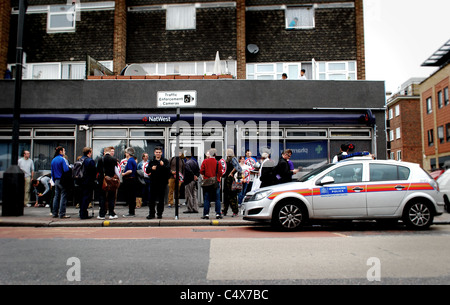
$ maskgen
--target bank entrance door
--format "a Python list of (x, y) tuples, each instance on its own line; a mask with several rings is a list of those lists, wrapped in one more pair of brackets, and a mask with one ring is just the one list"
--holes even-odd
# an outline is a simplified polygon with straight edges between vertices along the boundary
[[(184, 156), (185, 154), (186, 156), (186, 151), (190, 153), (193, 159), (195, 159), (198, 163), (200, 168), (202, 162), (204, 159), (204, 146), (202, 142), (198, 141), (188, 141), (180, 139), (180, 149)], [(171, 153), (171, 157), (175, 156), (176, 145), (176, 141), (171, 139), (170, 143)]]

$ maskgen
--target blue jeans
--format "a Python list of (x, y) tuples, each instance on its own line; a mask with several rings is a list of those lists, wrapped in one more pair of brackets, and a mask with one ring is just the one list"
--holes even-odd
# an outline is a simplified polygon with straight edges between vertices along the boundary
[(238, 195), (238, 205), (240, 206), (247, 192), (247, 188), (249, 183), (243, 183), (243, 187), (241, 192)]
[(221, 196), (220, 182), (217, 182), (217, 187), (216, 189), (212, 188), (204, 188), (204, 203), (203, 216), (209, 215), (211, 198), (212, 200), (215, 193), (215, 208), (216, 214), (221, 214), (221, 200), (220, 196)]
[(67, 196), (67, 192), (65, 188), (61, 183), (61, 179), (56, 179), (54, 183), (55, 183), (55, 192), (53, 204), (53, 208), (52, 213), (54, 217), (58, 216), (58, 211), (59, 213), (59, 217), (65, 216), (66, 212)]

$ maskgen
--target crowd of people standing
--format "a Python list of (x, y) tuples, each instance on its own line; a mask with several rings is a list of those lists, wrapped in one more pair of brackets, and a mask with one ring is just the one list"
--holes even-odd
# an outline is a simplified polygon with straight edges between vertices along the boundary
[[(277, 165), (269, 158), (269, 153), (263, 153), (259, 162), (248, 149), (245, 156), (236, 157), (232, 149), (227, 149), (225, 159), (219, 159), (216, 149), (211, 149), (205, 154), (205, 158), (200, 165), (188, 150), (169, 160), (164, 157), (162, 147), (155, 147), (152, 159), (148, 153), (143, 153), (139, 162), (132, 146), (125, 149), (125, 158), (121, 160), (115, 157), (115, 150), (113, 146), (104, 148), (103, 155), (94, 162), (92, 148), (84, 147), (82, 156), (77, 159), (81, 169), (77, 169), (75, 165), (70, 165), (63, 146), (57, 146), (51, 165), (51, 173), (33, 180), (34, 169), (28, 152), (24, 152), (24, 156), (19, 163), (27, 170), (26, 178), (30, 180), (36, 196), (36, 207), (45, 205), (50, 207), (52, 217), (69, 218), (66, 212), (69, 189), (75, 187), (80, 219), (90, 219), (88, 209), (96, 194), (99, 205), (98, 219), (117, 219), (115, 208), (119, 185), (129, 211), (122, 217), (136, 217), (135, 210), (147, 205), (149, 210), (147, 219), (162, 218), (166, 203), (168, 208), (174, 206), (175, 194), (184, 193), (186, 209), (183, 213), (199, 213), (198, 187), (201, 187), (203, 192), (203, 210), (202, 219), (209, 219), (213, 201), (215, 218), (219, 219), (231, 212), (233, 217), (239, 216), (239, 209), (247, 192), (266, 186), (291, 181), (296, 171), (289, 162), (292, 152), (288, 150), (284, 151)], [(177, 165), (179, 176), (178, 192), (175, 188)], [(204, 181), (214, 181), (207, 185)], [(30, 199), (24, 198), (25, 203)], [(77, 170), (78, 176), (73, 173)]]

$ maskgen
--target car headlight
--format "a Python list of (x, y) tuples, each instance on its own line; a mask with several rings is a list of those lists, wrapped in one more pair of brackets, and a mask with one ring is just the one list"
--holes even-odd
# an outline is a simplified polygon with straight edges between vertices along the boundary
[(256, 201), (261, 200), (265, 198), (271, 194), (272, 192), (272, 190), (266, 190), (264, 191), (258, 192), (254, 194), (250, 200), (251, 201)]

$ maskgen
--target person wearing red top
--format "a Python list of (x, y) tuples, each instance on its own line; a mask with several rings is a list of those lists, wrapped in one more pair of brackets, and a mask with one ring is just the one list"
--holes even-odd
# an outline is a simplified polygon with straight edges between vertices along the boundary
[(222, 174), (222, 167), (221, 163), (216, 160), (216, 149), (209, 150), (210, 158), (205, 159), (202, 163), (200, 173), (203, 179), (207, 179), (216, 176), (218, 181), (216, 187), (204, 187), (204, 206), (203, 215), (202, 219), (209, 219), (210, 201), (215, 198), (215, 203), (216, 219), (222, 218), (221, 211), (221, 201), (220, 197), (221, 193), (220, 186), (220, 182)]

